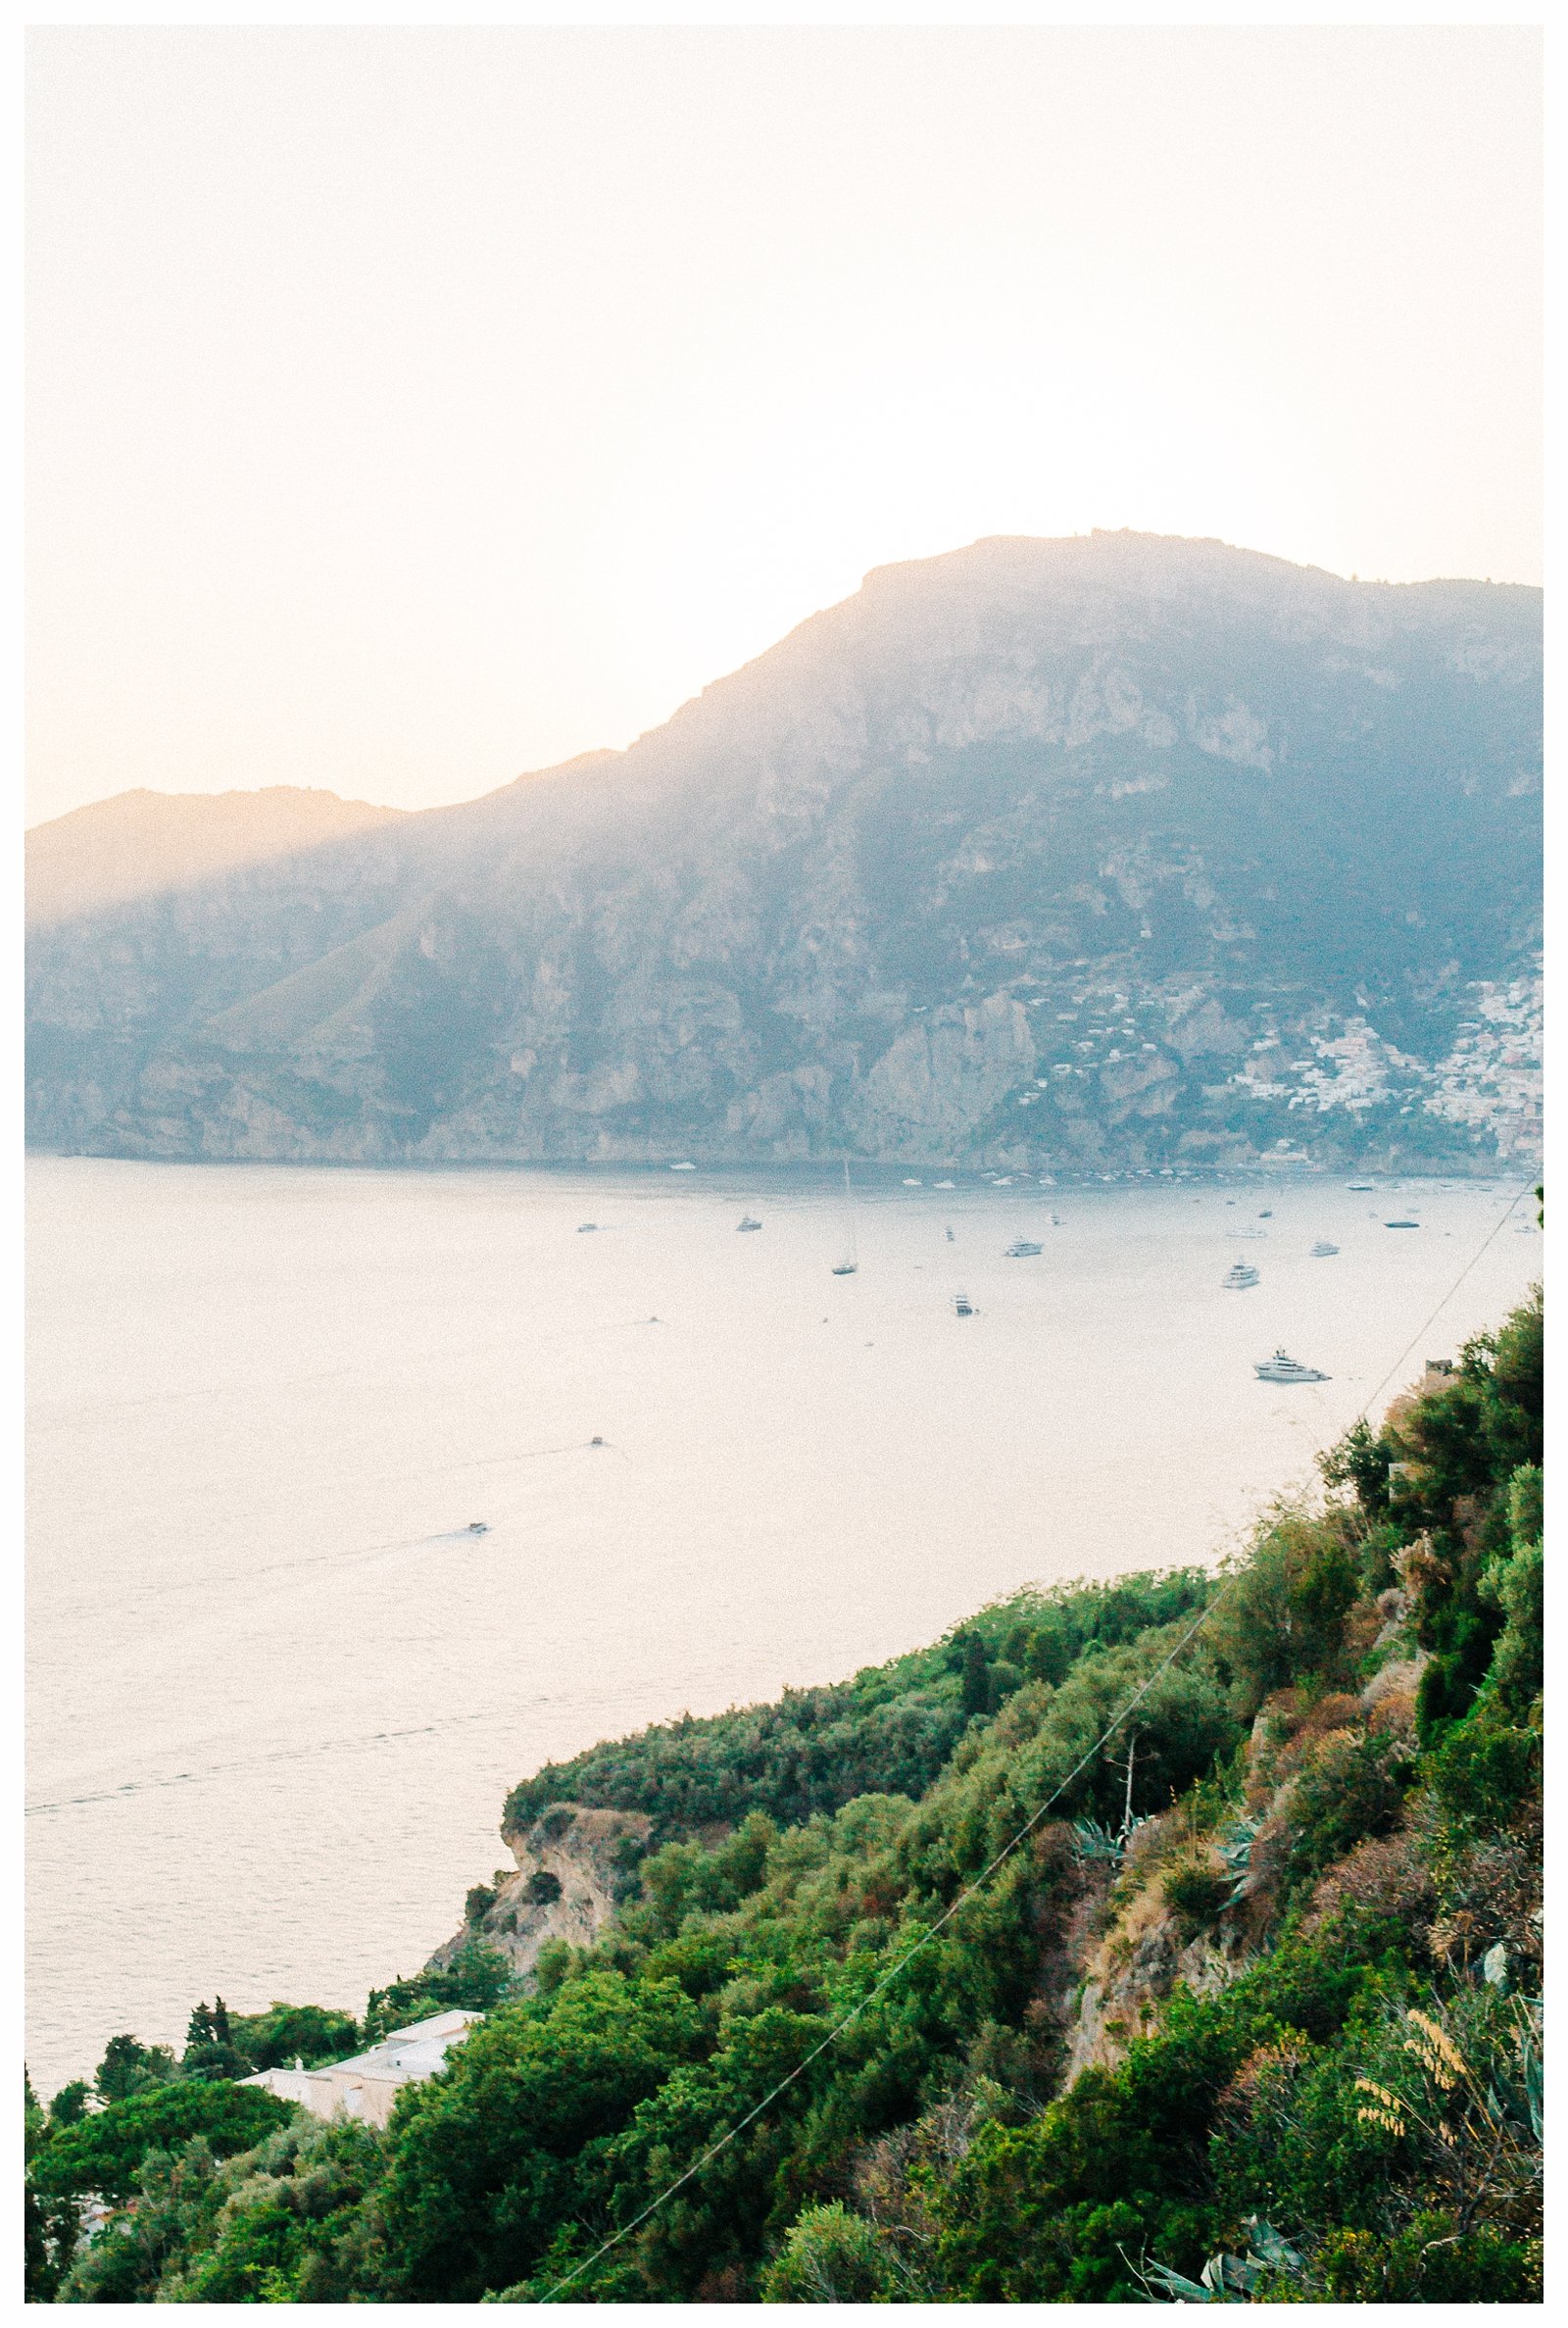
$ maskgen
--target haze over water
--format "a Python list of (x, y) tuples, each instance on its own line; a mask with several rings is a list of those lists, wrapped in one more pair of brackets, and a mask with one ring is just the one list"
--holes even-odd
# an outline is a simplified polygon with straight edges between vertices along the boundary
[[(1217, 1556), (1271, 1493), (1303, 1483), (1495, 1222), (1512, 1184), (1066, 1187), (903, 1187), (896, 1171), (865, 1176), (857, 1208), (859, 1273), (835, 1279), (846, 1211), (832, 1173), (480, 1171), (426, 1174), (164, 1165), (39, 1157), (29, 1164), (29, 2068), (42, 2092), (90, 2070), (115, 2031), (178, 2044), (192, 2004), (217, 1992), (245, 2011), (277, 1998), (362, 2006), (368, 1987), (414, 1970), (458, 1922), (464, 1892), (506, 1857), (495, 1831), (507, 1787), (545, 1760), (648, 1721), (775, 1695), (914, 1647), (1013, 1586)], [(1396, 1376), (1498, 1320), (1539, 1270), (1541, 1243), (1506, 1225)], [(1333, 1379), (1292, 1390), (1257, 1385), (1250, 1366), (1280, 1344)], [(1262, 1273), (1250, 1293), (1220, 1290), (1238, 1257)], [(1018, 1234), (1043, 1243), (1039, 1259), (1004, 1258)]]

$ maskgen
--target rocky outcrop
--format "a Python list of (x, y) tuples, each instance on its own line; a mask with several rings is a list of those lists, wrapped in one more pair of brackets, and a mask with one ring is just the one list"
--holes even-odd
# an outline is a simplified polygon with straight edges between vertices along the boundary
[(532, 1975), (541, 1950), (553, 1940), (583, 1948), (593, 1941), (610, 1918), (648, 1841), (652, 1822), (640, 1814), (563, 1804), (551, 1807), (525, 1830), (505, 1834), (517, 1869), (470, 1892), (466, 1921), (429, 1960), (429, 1968), (446, 1968), (466, 1945), (476, 1939), (501, 1953), (517, 1975)]
[(29, 1133), (46, 1144), (130, 1155), (375, 1162), (769, 1160), (838, 1157), (1092, 1171), (1260, 1162), (1494, 1164), (1534, 1158), (1539, 1138), (1540, 593), (1480, 584), (1364, 585), (1210, 543), (1102, 534), (1063, 541), (1002, 541), (886, 570), (628, 748), (527, 778), (464, 808), (332, 831), (217, 868), (188, 862), (175, 888), (118, 896), (71, 887), (70, 866), (120, 803), (28, 836), (43, 913), (29, 944)]
[(1086, 1936), (1080, 1958), (1080, 1979), (1064, 2038), (1062, 2090), (1090, 2067), (1112, 2067), (1133, 2041), (1156, 2024), (1159, 2006), (1178, 1985), (1207, 1995), (1234, 1978), (1246, 1959), (1246, 1944), (1239, 1930), (1222, 1926), (1196, 1935), (1187, 1931), (1165, 1897), (1162, 1878), (1181, 1852), (1182, 1842), (1171, 1818), (1147, 1819), (1133, 1833), (1111, 1910), (1098, 1934)]

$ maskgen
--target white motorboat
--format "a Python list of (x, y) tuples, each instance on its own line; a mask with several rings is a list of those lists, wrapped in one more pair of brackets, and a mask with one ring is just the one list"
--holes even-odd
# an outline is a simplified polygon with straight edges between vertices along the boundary
[(973, 1306), (966, 1294), (959, 1292), (953, 1296), (953, 1305), (956, 1315), (963, 1318), (976, 1313)]
[(1282, 1350), (1278, 1350), (1270, 1360), (1263, 1362), (1254, 1362), (1254, 1373), (1258, 1380), (1272, 1384), (1293, 1384), (1321, 1382), (1331, 1378), (1324, 1372), (1303, 1365), (1290, 1357)]
[(1255, 1286), (1259, 1281), (1259, 1272), (1255, 1267), (1239, 1260), (1227, 1273), (1222, 1282), (1222, 1288), (1230, 1290), (1245, 1290)]
[(737, 1231), (741, 1233), (754, 1232), (761, 1229), (762, 1225), (760, 1220), (746, 1213), (737, 1224)]
[(1005, 1251), (1004, 1258), (1026, 1258), (1039, 1256), (1043, 1250), (1041, 1244), (1019, 1237)]
[(1329, 1241), (1319, 1239), (1310, 1250), (1310, 1258), (1325, 1258), (1337, 1255), (1341, 1248)]

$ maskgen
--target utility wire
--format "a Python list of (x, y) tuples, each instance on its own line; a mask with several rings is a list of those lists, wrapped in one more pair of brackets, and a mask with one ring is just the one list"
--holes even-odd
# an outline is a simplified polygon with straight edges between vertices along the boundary
[[(920, 1937), (786, 2076), (651, 2202), (540, 2298), (541, 2303), (554, 2301), (652, 2216), (779, 2099), (850, 2028), (983, 1887), (1002, 1864), (1014, 1854), (1077, 1777), (1097, 1758), (1152, 1686), (1200, 1633), (1239, 1580), (1234, 1575), (1224, 1582), (1179, 1640), (1119, 1709), (1100, 1737), (1004, 1847)], [(1364, 1415), (1491, 1245), (1530, 1187), (1521, 1188), (1437, 1305), (1359, 1411)]]
[(1364, 1419), (1372, 1407), (1417, 1346), (1467, 1276), (1480, 1261), (1525, 1196), (1533, 1192), (1533, 1186), (1528, 1184), (1520, 1189), (1432, 1312), (1419, 1327), (1377, 1386), (1362, 1405), (1356, 1419)]

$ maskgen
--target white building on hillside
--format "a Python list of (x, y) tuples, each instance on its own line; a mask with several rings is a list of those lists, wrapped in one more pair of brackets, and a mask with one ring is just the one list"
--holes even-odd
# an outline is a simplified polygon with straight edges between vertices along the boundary
[(393, 2032), (364, 2053), (343, 2061), (309, 2070), (302, 2067), (266, 2069), (238, 2082), (261, 2087), (322, 2117), (351, 2117), (378, 2127), (386, 2127), (400, 2087), (426, 2079), (444, 2068), (449, 2049), (463, 2041), (483, 2015), (460, 2009), (452, 2009)]

